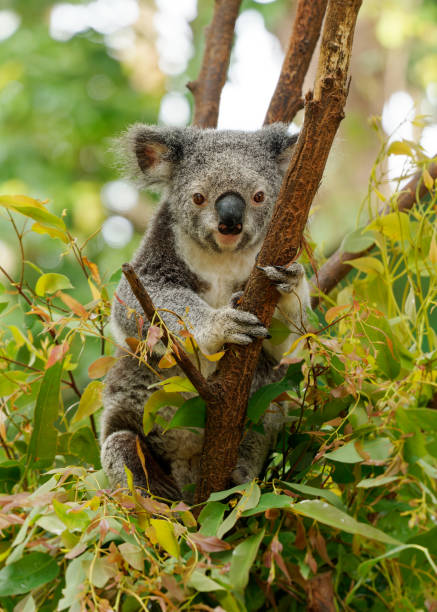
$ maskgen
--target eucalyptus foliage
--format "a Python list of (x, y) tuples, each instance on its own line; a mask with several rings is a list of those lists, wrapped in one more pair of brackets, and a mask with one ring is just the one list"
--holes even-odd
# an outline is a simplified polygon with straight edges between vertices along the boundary
[[(287, 404), (290, 416), (262, 480), (213, 494), (196, 519), (196, 509), (152, 497), (130, 485), (127, 490), (111, 490), (100, 466), (97, 436), (104, 375), (115, 361), (113, 341), (106, 331), (112, 293), (120, 273), (98, 266), (87, 256), (93, 238), (82, 243), (70, 233), (64, 217), (51, 212), (50, 205), (25, 196), (0, 196), (0, 208), (23, 254), (28, 235), (37, 232), (43, 241), (70, 261), (73, 276), (45, 271), (26, 259), (13, 279), (5, 269), (1, 288), (0, 385), (2, 419), (0, 423), (0, 529), (0, 606), (6, 610), (211, 610), (219, 608), (227, 611), (301, 610), (316, 597), (335, 600), (341, 610), (418, 610), (435, 606), (437, 539), (436, 515), (437, 439), (436, 382), (437, 338), (435, 316), (437, 289), (436, 185), (426, 169), (428, 161), (408, 143), (388, 146), (384, 141), (363, 207), (371, 221), (344, 238), (343, 246), (349, 253), (376, 245), (367, 255), (350, 263), (357, 270), (312, 315), (306, 334), (299, 339), (300, 357), (284, 356), (288, 369), (284, 380), (259, 390), (250, 400), (247, 427), (259, 427), (260, 418), (273, 400)], [(149, 432), (160, 406), (170, 404), (180, 408), (169, 427), (199, 427), (204, 419), (204, 404), (196, 396), (186, 402), (181, 394), (193, 390), (183, 377), (165, 378), (172, 359), (162, 359), (157, 389), (145, 405), (144, 428)], [(398, 212), (396, 204), (401, 187), (388, 199), (383, 195), (379, 171), (387, 155), (407, 152), (427, 187), (427, 195), (408, 212)], [(157, 326), (145, 341), (132, 342), (131, 352), (145, 362), (159, 336)], [(274, 321), (271, 340), (283, 340), (284, 329)], [(193, 340), (186, 332), (181, 341), (193, 351)], [(375, 212), (383, 204), (392, 208), (384, 217)]]

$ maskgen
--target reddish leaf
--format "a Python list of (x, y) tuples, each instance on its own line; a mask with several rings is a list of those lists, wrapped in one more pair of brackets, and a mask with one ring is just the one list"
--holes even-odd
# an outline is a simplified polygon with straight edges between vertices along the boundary
[(190, 538), (195, 544), (198, 549), (203, 553), (213, 552), (217, 552), (230, 549), (232, 547), (226, 542), (221, 540), (215, 536), (204, 536), (199, 533), (190, 533)]
[(146, 342), (147, 345), (152, 352), (153, 348), (161, 338), (163, 334), (163, 331), (160, 327), (153, 325), (149, 327), (147, 335)]
[(82, 256), (82, 260), (85, 265), (90, 269), (92, 276), (96, 283), (100, 284), (101, 282), (98, 267), (95, 263), (91, 262), (86, 256)]
[(110, 356), (102, 356), (96, 360), (89, 366), (88, 370), (88, 374), (89, 378), (94, 379), (100, 378), (106, 375), (109, 370), (112, 366), (117, 360), (117, 358)]
[(57, 295), (72, 312), (81, 318), (88, 319), (88, 313), (82, 304), (79, 303), (76, 299), (69, 295), (59, 291)]
[(63, 344), (53, 346), (49, 352), (48, 359), (46, 365), (46, 369), (47, 369), (54, 365), (57, 361), (61, 361), (66, 353), (69, 349), (69, 344), (66, 342), (61, 343)]

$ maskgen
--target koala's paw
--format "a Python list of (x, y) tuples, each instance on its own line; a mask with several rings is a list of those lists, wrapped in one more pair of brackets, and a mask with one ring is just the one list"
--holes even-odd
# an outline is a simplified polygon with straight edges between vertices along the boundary
[(232, 343), (242, 345), (248, 345), (255, 339), (259, 338), (263, 339), (269, 337), (268, 331), (254, 314), (227, 306), (214, 311), (208, 324), (203, 329), (197, 339), (199, 346), (207, 349), (207, 352), (213, 352), (217, 350), (226, 343)]
[(257, 266), (258, 269), (265, 273), (268, 278), (275, 286), (280, 293), (288, 294), (295, 290), (303, 278), (305, 274), (303, 266), (299, 263), (295, 262), (288, 267), (271, 265), (269, 266)]

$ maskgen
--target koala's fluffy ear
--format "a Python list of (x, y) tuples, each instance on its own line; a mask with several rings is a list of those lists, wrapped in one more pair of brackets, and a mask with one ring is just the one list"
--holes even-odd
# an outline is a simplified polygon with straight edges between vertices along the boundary
[(173, 128), (135, 124), (128, 129), (116, 142), (115, 150), (118, 155), (118, 162), (132, 179), (147, 187), (158, 187), (167, 184), (171, 176), (173, 167), (182, 157), (182, 131), (178, 128)]
[(263, 128), (262, 133), (267, 142), (270, 149), (282, 172), (285, 173), (291, 158), (295, 144), (298, 138), (298, 134), (290, 134), (288, 131), (288, 125), (281, 123), (276, 123)]

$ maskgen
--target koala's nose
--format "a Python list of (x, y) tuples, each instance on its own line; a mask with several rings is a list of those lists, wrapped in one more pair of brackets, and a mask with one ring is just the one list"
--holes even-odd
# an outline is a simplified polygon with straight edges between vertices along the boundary
[(241, 233), (244, 213), (245, 209), (245, 202), (239, 194), (234, 192), (227, 192), (218, 198), (215, 203), (215, 208), (218, 214), (218, 231), (223, 234), (237, 234)]

